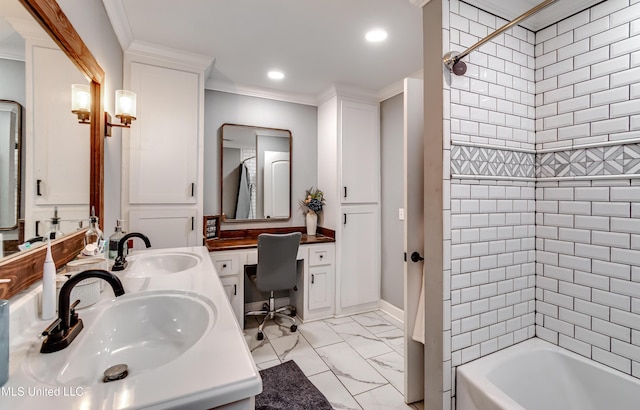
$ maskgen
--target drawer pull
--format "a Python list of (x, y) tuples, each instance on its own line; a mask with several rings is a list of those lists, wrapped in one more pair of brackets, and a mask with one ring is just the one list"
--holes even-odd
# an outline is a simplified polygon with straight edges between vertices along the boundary
[(223, 270), (225, 268), (227, 268), (227, 264), (226, 263), (222, 265)]
[(311, 277), (311, 283), (314, 284), (315, 278), (314, 274), (312, 274)]
[(322, 254), (320, 254), (319, 257), (320, 260), (322, 260), (324, 255)]

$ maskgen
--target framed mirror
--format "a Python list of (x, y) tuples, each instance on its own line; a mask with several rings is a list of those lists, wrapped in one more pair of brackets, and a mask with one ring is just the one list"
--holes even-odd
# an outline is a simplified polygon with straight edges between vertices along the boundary
[(290, 130), (235, 124), (222, 124), (220, 135), (220, 191), (222, 220), (226, 222), (278, 221), (291, 219), (291, 157), (292, 135)]
[(18, 220), (20, 213), (21, 154), (22, 140), (22, 106), (18, 102), (0, 99), (0, 234), (3, 231), (12, 231), (18, 229)]
[[(89, 187), (88, 199), (89, 207), (95, 207), (96, 216), (103, 216), (103, 192), (104, 176), (103, 172), (104, 144), (104, 109), (102, 99), (102, 84), (104, 80), (104, 72), (55, 0), (0, 0), (0, 14), (19, 9), (22, 13), (17, 17), (22, 18), (26, 9), (26, 16), (37, 23), (57, 45), (72, 64), (81, 73), (81, 77), (90, 83), (91, 99), (90, 125), (83, 128), (84, 135), (89, 134), (89, 149), (83, 153), (84, 158), (88, 158), (89, 167), (86, 171), (89, 175), (88, 181)], [(10, 283), (0, 283), (0, 297), (7, 299), (42, 278), (42, 268), (46, 249), (41, 247), (28, 251), (19, 253), (0, 260), (0, 279), (10, 279)], [(62, 265), (73, 259), (83, 247), (84, 230), (68, 234), (61, 239), (56, 239), (52, 244), (53, 257), (57, 265)], [(65, 112), (65, 117), (73, 118), (71, 112)], [(69, 107), (70, 100), (59, 103)]]

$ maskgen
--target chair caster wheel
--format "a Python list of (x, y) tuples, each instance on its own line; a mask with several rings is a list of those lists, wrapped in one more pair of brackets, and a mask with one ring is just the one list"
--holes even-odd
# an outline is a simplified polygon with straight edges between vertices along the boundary
[(263, 332), (258, 332), (257, 335), (257, 340), (262, 340), (264, 339), (264, 335)]
[(297, 329), (297, 325), (294, 324), (290, 326), (290, 330), (291, 332), (295, 332)]
[(297, 313), (297, 312), (296, 308), (294, 308), (290, 311), (289, 316), (291, 317), (295, 317)]

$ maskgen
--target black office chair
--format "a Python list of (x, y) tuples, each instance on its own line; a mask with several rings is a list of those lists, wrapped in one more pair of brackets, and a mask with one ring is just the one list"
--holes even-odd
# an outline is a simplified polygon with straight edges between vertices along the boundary
[[(263, 329), (268, 319), (273, 319), (277, 316), (291, 321), (290, 331), (295, 332), (297, 327), (294, 317), (296, 312), (294, 307), (289, 305), (278, 308), (275, 307), (274, 291), (295, 289), (297, 272), (297, 255), (301, 236), (300, 232), (288, 234), (259, 234), (258, 239), (258, 260), (256, 274), (256, 287), (263, 292), (270, 292), (269, 303), (265, 303), (263, 310), (247, 312), (246, 316), (266, 315), (258, 327), (257, 339), (261, 341), (264, 337)], [(289, 315), (282, 313), (289, 310)]]

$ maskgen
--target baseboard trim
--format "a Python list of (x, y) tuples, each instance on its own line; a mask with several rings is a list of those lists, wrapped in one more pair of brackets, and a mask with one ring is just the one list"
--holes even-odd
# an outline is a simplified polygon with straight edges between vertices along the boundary
[(404, 328), (404, 311), (401, 309), (384, 300), (380, 299), (380, 310), (387, 314), (396, 321), (396, 325)]

